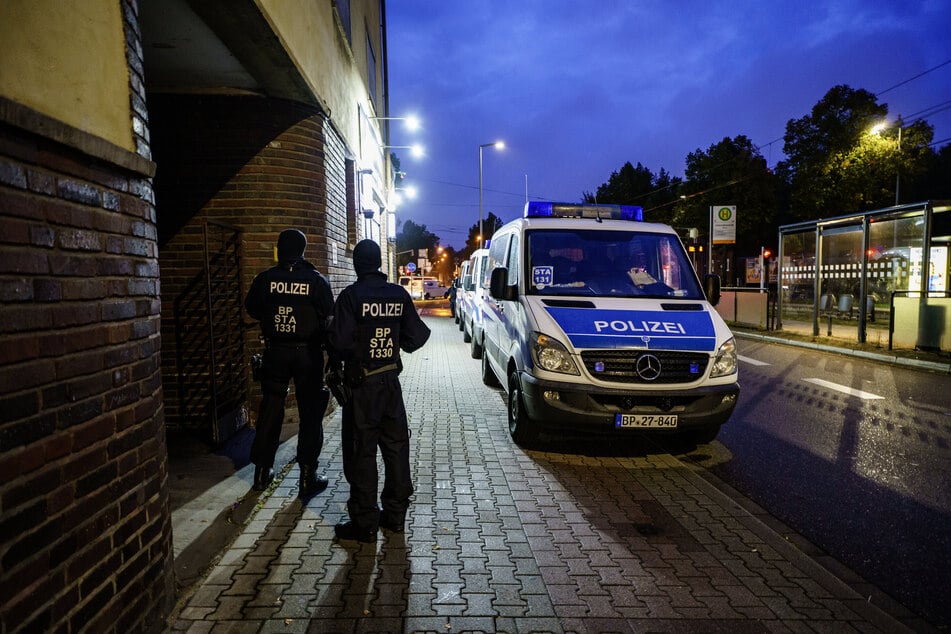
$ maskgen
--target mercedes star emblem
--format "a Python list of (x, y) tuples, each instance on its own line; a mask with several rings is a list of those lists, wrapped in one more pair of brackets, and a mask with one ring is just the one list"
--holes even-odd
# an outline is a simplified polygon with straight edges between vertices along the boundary
[(635, 368), (638, 376), (645, 381), (652, 381), (658, 378), (661, 373), (661, 363), (658, 357), (652, 354), (642, 354), (637, 360)]

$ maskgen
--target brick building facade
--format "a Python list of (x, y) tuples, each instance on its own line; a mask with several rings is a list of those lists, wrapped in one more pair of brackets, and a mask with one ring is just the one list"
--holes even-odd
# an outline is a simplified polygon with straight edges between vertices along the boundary
[[(154, 155), (159, 167), (155, 181), (157, 203), (162, 212), (158, 220), (162, 282), (162, 350), (167, 427), (188, 429), (219, 443), (256, 415), (256, 384), (249, 384), (245, 366), (249, 353), (260, 351), (259, 328), (243, 312), (243, 298), (255, 274), (273, 265), (277, 234), (286, 227), (300, 228), (310, 239), (306, 254), (338, 291), (353, 278), (348, 247), (357, 239), (354, 162), (347, 158), (346, 146), (320, 110), (297, 102), (253, 96), (154, 95), (149, 98)], [(209, 371), (212, 355), (219, 369), (212, 375)], [(198, 349), (198, 363), (188, 362)], [(226, 245), (222, 233), (235, 241)], [(216, 267), (220, 258), (228, 263)]]
[[(307, 254), (338, 290), (352, 279), (350, 249), (363, 235), (366, 208), (383, 209), (391, 179), (384, 147), (385, 95), (374, 94), (383, 81), (382, 3), (324, 1), (302, 4), (271, 0), (37, 0), (0, 4), (0, 276), (0, 632), (68, 631), (161, 632), (175, 600), (166, 428), (193, 427), (215, 442), (245, 423), (256, 402), (247, 371), (247, 355), (257, 334), (238, 305), (254, 274), (270, 265), (276, 235), (288, 225), (303, 228), (311, 241)], [(191, 43), (213, 53), (203, 57), (186, 48)]]
[(0, 98), (0, 345), (0, 564), (0, 617), (4, 632), (77, 631), (144, 631), (162, 619), (174, 601), (166, 454), (159, 359), (159, 272), (156, 222), (140, 44), (135, 1), (123, 2), (112, 26), (124, 34), (134, 152), (4, 97)]

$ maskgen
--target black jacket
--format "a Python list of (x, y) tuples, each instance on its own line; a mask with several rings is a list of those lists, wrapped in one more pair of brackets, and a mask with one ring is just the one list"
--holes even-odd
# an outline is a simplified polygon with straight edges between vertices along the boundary
[(358, 280), (343, 290), (338, 297), (334, 310), (334, 316), (328, 334), (330, 353), (335, 360), (358, 364), (367, 371), (393, 364), (402, 369), (399, 351), (412, 352), (423, 346), (430, 336), (430, 331), (418, 314), (409, 295), (402, 286), (387, 282), (384, 273), (376, 272), (360, 276)]
[(306, 260), (296, 258), (281, 263), (257, 275), (252, 283), (245, 302), (246, 309), (253, 318), (260, 321), (263, 337), (268, 341), (306, 343), (323, 343), (327, 327), (327, 323), (333, 312), (334, 301), (329, 282)]

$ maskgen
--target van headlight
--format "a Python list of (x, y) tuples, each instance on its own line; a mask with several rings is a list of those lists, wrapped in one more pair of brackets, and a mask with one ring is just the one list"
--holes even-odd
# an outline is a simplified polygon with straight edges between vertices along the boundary
[(539, 333), (534, 333), (533, 345), (531, 349), (534, 362), (536, 366), (546, 371), (576, 375), (580, 374), (568, 351), (562, 343), (546, 335)]
[(737, 356), (735, 339), (731, 338), (721, 345), (717, 352), (711, 373), (711, 378), (724, 376), (736, 373), (737, 369)]

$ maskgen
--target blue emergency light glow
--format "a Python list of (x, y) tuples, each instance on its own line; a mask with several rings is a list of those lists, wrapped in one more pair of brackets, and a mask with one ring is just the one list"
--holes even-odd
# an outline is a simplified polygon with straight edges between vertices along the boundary
[(643, 210), (641, 206), (618, 205), (602, 205), (559, 203), (540, 201), (530, 201), (525, 204), (524, 217), (529, 218), (541, 218), (545, 217), (556, 218), (610, 219), (634, 221), (643, 221)]

